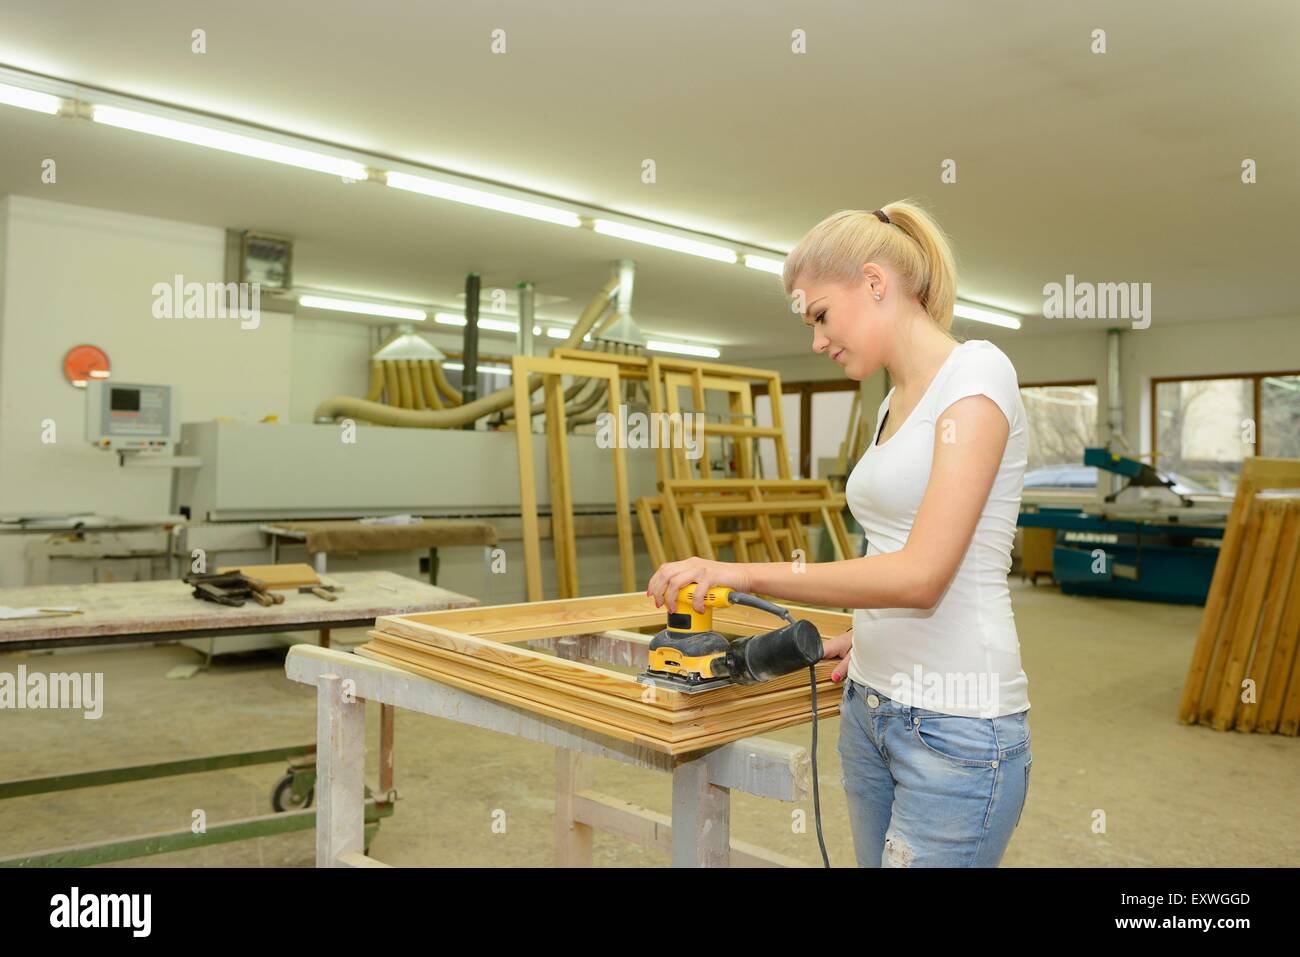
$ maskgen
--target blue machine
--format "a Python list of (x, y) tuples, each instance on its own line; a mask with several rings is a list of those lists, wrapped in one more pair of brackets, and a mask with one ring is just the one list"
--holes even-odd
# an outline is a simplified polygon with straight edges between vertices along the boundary
[[(1130, 482), (1099, 505), (1061, 507), (1025, 505), (1020, 512), (1019, 526), (1056, 529), (1052, 574), (1064, 594), (1125, 598), (1184, 604), (1205, 604), (1226, 523), (1226, 509), (1206, 508), (1176, 490), (1174, 481), (1144, 462), (1100, 448), (1085, 449), (1084, 464), (1127, 477)], [(1169, 508), (1145, 498), (1136, 507), (1120, 506), (1121, 498), (1133, 498), (1130, 489), (1163, 488), (1171, 498)]]

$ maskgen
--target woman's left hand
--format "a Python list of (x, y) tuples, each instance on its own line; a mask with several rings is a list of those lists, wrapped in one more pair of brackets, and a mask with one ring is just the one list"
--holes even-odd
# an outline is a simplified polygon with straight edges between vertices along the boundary
[(705, 595), (710, 587), (718, 585), (728, 586), (736, 590), (748, 592), (750, 588), (749, 576), (743, 564), (707, 560), (694, 556), (686, 560), (662, 564), (650, 580), (647, 592), (655, 601), (657, 608), (666, 605), (675, 609), (677, 594), (681, 589), (693, 582), (698, 584), (693, 596), (693, 605), (696, 612), (703, 612)]

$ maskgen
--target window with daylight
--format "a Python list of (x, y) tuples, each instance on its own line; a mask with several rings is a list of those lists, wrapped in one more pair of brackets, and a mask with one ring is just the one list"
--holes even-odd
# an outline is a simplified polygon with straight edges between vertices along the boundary
[(1254, 455), (1290, 458), (1300, 457), (1300, 372), (1241, 374), (1152, 380), (1152, 431), (1157, 468), (1172, 473), (1190, 487), (1200, 486), (1209, 491), (1232, 495), (1243, 460)]
[[(856, 381), (834, 379), (782, 383), (782, 413), (792, 478), (829, 478), (825, 470), (840, 453), (849, 429), (854, 396), (860, 387)], [(755, 418), (759, 425), (768, 426), (772, 424), (770, 400), (765, 384), (752, 389)], [(760, 468), (764, 477), (775, 477), (779, 474), (776, 468), (774, 443), (759, 442)], [(869, 413), (874, 422), (875, 409), (873, 405)], [(847, 463), (846, 468), (851, 470), (853, 463)]]
[(1094, 381), (1071, 382), (1022, 385), (1021, 394), (1027, 417), (1028, 449), (1025, 489), (1094, 489), (1097, 483), (1096, 469), (1083, 465), (1084, 448), (1097, 444), (1098, 406), (1098, 387)]

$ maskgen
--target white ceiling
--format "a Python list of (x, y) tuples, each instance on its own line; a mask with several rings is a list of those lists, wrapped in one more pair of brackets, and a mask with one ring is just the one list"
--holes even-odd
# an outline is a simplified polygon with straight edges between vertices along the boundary
[[(819, 218), (841, 207), (870, 208), (910, 195), (928, 204), (955, 239), (964, 296), (1036, 315), (1045, 283), (1065, 279), (1152, 282), (1155, 323), (1300, 314), (1294, 236), (1300, 205), (1300, 6), (1294, 0), (1046, 3), (993, 0), (869, 4), (570, 0), (552, 5), (516, 0), (462, 4), (379, 0), (284, 2), (141, 0), (6, 0), (0, 8), (0, 64), (255, 123), (777, 249), (789, 249)], [(89, 124), (0, 107), (0, 191), (215, 225), (258, 229), (295, 236), (296, 280), (302, 284), (421, 301), (454, 302), (468, 271), (481, 272), (485, 289), (532, 279), (540, 292), (568, 300), (550, 313), (572, 319), (620, 256), (638, 260), (637, 319), (648, 332), (721, 342), (725, 359), (803, 352), (808, 332), (786, 310), (777, 277), (594, 235)], [(1080, 328), (1082, 321), (1037, 319), (1018, 334)], [(1240, 184), (1240, 163), (1247, 156), (1258, 162), (1259, 184)], [(40, 161), (58, 159), (58, 184), (39, 184)], [(940, 184), (940, 162), (956, 159), (958, 183)], [(1107, 30), (1107, 54), (1088, 50), (1094, 28)], [(808, 53), (790, 53), (790, 32), (807, 31)], [(490, 32), (506, 30), (507, 54), (490, 53)], [(207, 54), (189, 52), (195, 28), (207, 33)], [(657, 184), (640, 182), (645, 158), (657, 162)]]

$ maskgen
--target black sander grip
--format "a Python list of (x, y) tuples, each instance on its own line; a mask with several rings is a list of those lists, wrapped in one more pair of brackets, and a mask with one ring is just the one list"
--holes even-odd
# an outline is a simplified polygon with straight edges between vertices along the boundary
[(822, 639), (815, 625), (807, 620), (799, 620), (772, 631), (732, 641), (727, 656), (727, 665), (731, 679), (740, 684), (754, 684), (813, 666), (822, 659), (824, 650)]

